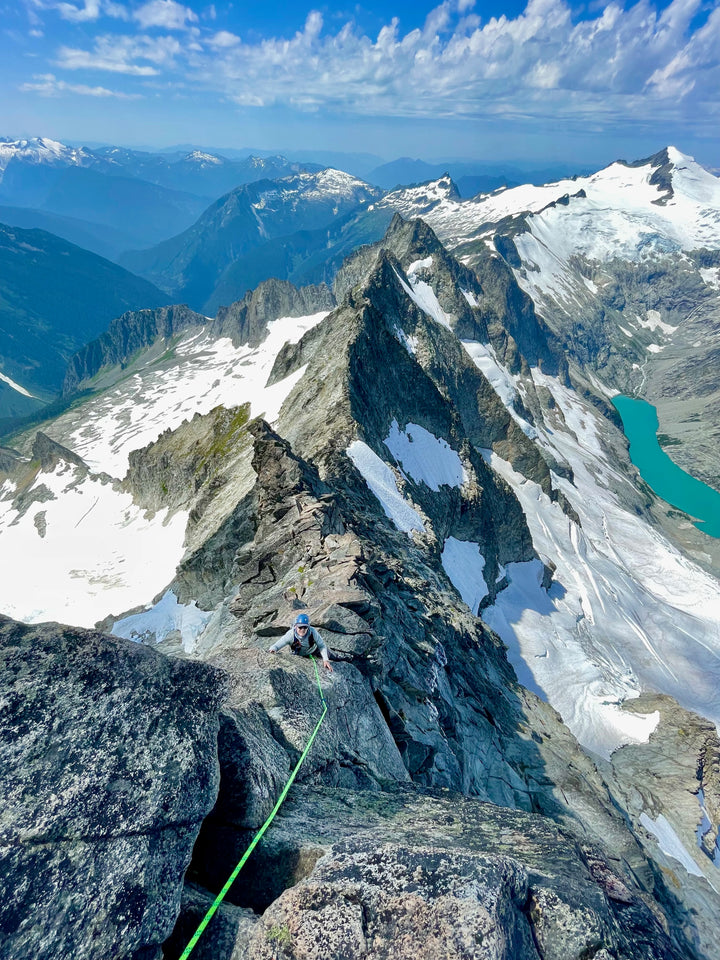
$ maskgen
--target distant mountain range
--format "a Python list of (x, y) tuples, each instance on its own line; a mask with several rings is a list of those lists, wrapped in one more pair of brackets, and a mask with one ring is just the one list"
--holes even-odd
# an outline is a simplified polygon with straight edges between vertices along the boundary
[(524, 182), (541, 183), (580, 171), (561, 166), (527, 171), (511, 166), (452, 161), (433, 164), (405, 157), (385, 164), (372, 154), (348, 154), (335, 151), (289, 151), (287, 157), (231, 150), (222, 153), (188, 144), (166, 151), (155, 152), (115, 146), (71, 146), (43, 137), (23, 140), (0, 139), (0, 221), (19, 227), (45, 229), (115, 261), (128, 250), (144, 249), (183, 232), (198, 219), (211, 202), (245, 184), (264, 179), (274, 180), (304, 172), (314, 173), (330, 165), (385, 190), (426, 181), (450, 173), (463, 198)]
[[(720, 397), (712, 360), (717, 344), (716, 312), (720, 239), (716, 236), (717, 179), (672, 147), (636, 164), (619, 162), (593, 174), (536, 185), (499, 187), (466, 199), (450, 175), (388, 192), (338, 170), (296, 170), (297, 164), (279, 157), (230, 161), (196, 149), (186, 154), (155, 155), (117, 148), (71, 149), (52, 141), (0, 142), (0, 191), (22, 183), (43, 192), (45, 209), (8, 205), (0, 208), (0, 221), (17, 224), (16, 234), (34, 226), (119, 258), (124, 268), (148, 281), (144, 286), (124, 272), (121, 287), (130, 284), (134, 293), (108, 300), (89, 326), (77, 328), (73, 344), (80, 347), (126, 309), (176, 302), (211, 317), (272, 277), (298, 284), (332, 283), (347, 256), (382, 237), (396, 213), (407, 219), (421, 216), (448, 247), (477, 270), (477, 255), (491, 244), (530, 296), (573, 362), (613, 390), (638, 391), (659, 406), (678, 459), (712, 484), (720, 483), (720, 458), (702, 435), (720, 438), (720, 429), (699, 414)], [(1, 373), (29, 392), (46, 398), (58, 388), (69, 345), (63, 344), (44, 383), (36, 372), (46, 364), (32, 353), (6, 351)], [(28, 312), (43, 324), (74, 314), (76, 298), (62, 271), (68, 252), (61, 244), (49, 244), (45, 256), (54, 261), (55, 292)], [(199, 182), (231, 168), (250, 177), (267, 170), (284, 174), (243, 184), (208, 205), (201, 196), (169, 188), (196, 174)], [(10, 261), (20, 270), (16, 291), (30, 284), (34, 300), (45, 296), (32, 249), (40, 243), (16, 244)], [(386, 182), (405, 175), (416, 178), (437, 168), (419, 161), (405, 160), (383, 166)], [(677, 360), (700, 352), (690, 381), (681, 382), (688, 364)], [(2, 319), (17, 324), (18, 301), (11, 298)], [(154, 245), (146, 242), (191, 218), (190, 224)], [(84, 270), (104, 272), (111, 265), (84, 258)], [(120, 254), (140, 233), (144, 242), (133, 251)], [(28, 406), (15, 391), (11, 407)], [(684, 305), (690, 303), (694, 312), (686, 324)], [(126, 175), (129, 170), (166, 183)], [(71, 259), (76, 265), (83, 252), (75, 248)]]
[[(303, 231), (328, 231), (332, 223), (359, 209), (364, 210), (383, 195), (382, 191), (339, 171), (328, 169), (319, 173), (303, 173), (275, 180), (260, 180), (238, 188), (214, 203), (191, 228), (151, 249), (127, 254), (120, 259), (125, 267), (151, 280), (173, 297), (202, 312), (214, 312), (219, 304), (218, 287), (226, 292), (226, 305), (242, 296), (250, 285), (248, 277), (238, 274), (237, 263), (252, 258), (258, 249), (277, 241), (266, 263), (274, 265), (273, 256), (289, 237)], [(285, 261), (281, 279), (287, 279), (288, 265)], [(266, 277), (252, 276), (259, 281)]]
[[(247, 157), (239, 161), (196, 151), (178, 155), (153, 154), (116, 147), (93, 149), (71, 147), (45, 138), (18, 141), (0, 140), (0, 200), (8, 225), (49, 229), (71, 242), (80, 242), (98, 254), (117, 260), (121, 252), (154, 244), (182, 232), (197, 220), (211, 201), (244, 183), (322, 169), (319, 164), (304, 164), (279, 157)], [(34, 213), (19, 213), (19, 207)]]

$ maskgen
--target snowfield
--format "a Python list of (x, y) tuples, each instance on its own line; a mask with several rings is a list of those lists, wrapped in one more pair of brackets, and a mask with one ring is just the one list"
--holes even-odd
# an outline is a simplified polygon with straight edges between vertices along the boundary
[(76, 467), (62, 462), (54, 472), (39, 474), (33, 488), (53, 497), (33, 503), (23, 515), (13, 508), (13, 500), (0, 501), (0, 611), (16, 619), (33, 623), (53, 620), (89, 628), (113, 611), (122, 612), (150, 599), (171, 580), (182, 556), (187, 514), (179, 511), (169, 518), (165, 510), (150, 518), (133, 503), (131, 495), (115, 490), (112, 483), (90, 476), (80, 478)]
[(425, 527), (421, 516), (398, 489), (396, 477), (389, 466), (363, 441), (356, 440), (351, 443), (346, 452), (358, 471), (363, 477), (372, 493), (376, 496), (386, 514), (393, 522), (398, 529), (410, 534), (412, 530), (424, 531)]
[(166, 429), (174, 429), (198, 413), (204, 414), (221, 404), (229, 407), (249, 403), (252, 417), (261, 414), (270, 422), (276, 421), (283, 401), (303, 375), (304, 367), (272, 387), (265, 387), (276, 356), (285, 342), (295, 342), (327, 314), (321, 313), (305, 317), (280, 319), (268, 324), (268, 336), (258, 348), (234, 347), (229, 339), (209, 340), (204, 330), (185, 337), (176, 345), (173, 366), (162, 368), (149, 364), (106, 392), (84, 403), (80, 427), (71, 412), (52, 422), (52, 437), (81, 456), (93, 472), (83, 477), (74, 466), (63, 463), (52, 473), (39, 473), (27, 492), (39, 497), (24, 514), (13, 507), (13, 484), (4, 484), (0, 493), (0, 612), (26, 622), (53, 620), (89, 627), (105, 617), (147, 604), (172, 580), (183, 554), (187, 514), (181, 511), (168, 518), (164, 510), (150, 518), (107, 479), (92, 474), (103, 473), (119, 479), (126, 474), (130, 452), (155, 441)]
[(87, 403), (83, 408), (83, 423), (77, 428), (70, 418), (59, 418), (53, 425), (53, 437), (80, 455), (92, 469), (122, 478), (127, 470), (129, 453), (155, 441), (165, 429), (174, 429), (197, 413), (205, 414), (218, 405), (230, 407), (250, 402), (252, 417), (263, 415), (270, 424), (276, 420), (283, 402), (304, 373), (304, 367), (270, 388), (266, 384), (277, 354), (286, 342), (297, 343), (306, 331), (319, 323), (328, 314), (324, 312), (307, 317), (279, 319), (268, 324), (268, 335), (259, 347), (233, 346), (230, 339), (211, 340), (203, 329), (182, 339), (175, 349), (175, 362), (164, 370), (152, 365), (134, 372), (132, 377)]
[[(668, 156), (672, 169), (673, 196), (660, 205), (654, 202), (666, 196), (663, 187), (650, 182), (657, 170), (648, 165), (630, 166), (617, 162), (592, 175), (539, 186), (528, 184), (462, 200), (453, 191), (449, 177), (414, 188), (402, 188), (387, 195), (377, 206), (390, 206), (406, 218), (421, 216), (450, 249), (475, 236), (490, 235), (494, 226), (507, 218), (517, 218), (527, 214), (531, 233), (521, 233), (515, 241), (523, 261), (527, 257), (556, 279), (562, 263), (575, 253), (603, 261), (619, 255), (634, 260), (644, 248), (662, 238), (677, 250), (691, 250), (702, 246), (720, 249), (720, 181), (688, 156), (669, 146)], [(568, 206), (556, 202), (569, 196)]]
[(682, 705), (720, 724), (720, 607), (718, 582), (673, 547), (658, 531), (621, 504), (611, 486), (627, 482), (609, 461), (601, 441), (601, 431), (607, 428), (598, 412), (555, 379), (533, 370), (533, 378), (551, 391), (567, 425), (548, 431), (538, 428), (539, 442), (574, 469), (575, 484), (553, 474), (554, 485), (561, 489), (579, 515), (583, 527), (579, 527), (531, 481), (524, 478), (494, 454), (487, 456), (491, 466), (511, 484), (524, 509), (537, 553), (557, 565), (553, 585), (547, 593), (540, 586), (541, 567), (538, 563), (508, 565), (509, 587), (500, 594), (495, 605), (483, 611), (483, 619), (503, 637), (521, 681), (548, 699), (583, 745), (606, 757), (622, 743), (646, 740), (658, 721), (657, 715), (642, 716), (622, 709), (622, 703), (647, 689), (668, 693)]
[(404, 430), (400, 430), (397, 421), (393, 419), (390, 432), (384, 443), (397, 462), (401, 464), (404, 471), (417, 483), (423, 482), (431, 489), (436, 491), (443, 485), (459, 488), (468, 478), (459, 456), (444, 439), (438, 438), (424, 428), (416, 424), (408, 423)]

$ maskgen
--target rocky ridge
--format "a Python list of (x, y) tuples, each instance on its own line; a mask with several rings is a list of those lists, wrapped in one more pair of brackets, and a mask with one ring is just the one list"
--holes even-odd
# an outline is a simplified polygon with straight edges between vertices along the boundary
[[(387, 243), (345, 273), (351, 279), (339, 308), (278, 354), (269, 380), (279, 384), (296, 377), (273, 427), (240, 408), (197, 415), (133, 455), (124, 484), (145, 511), (188, 512), (184, 555), (170, 586), (182, 605), (199, 602), (208, 615), (206, 628), (189, 642), (180, 628), (164, 632), (157, 650), (221, 670), (227, 694), (219, 724), (217, 800), (196, 841), (176, 933), (163, 949), (168, 958), (179, 955), (187, 929), (227, 876), (274, 803), (320, 712), (313, 666), (286, 653), (271, 659), (266, 646), (289, 626), (298, 608), (309, 611), (333, 650), (335, 672), (322, 678), (329, 711), (288, 807), (256, 853), (201, 949), (219, 957), (411, 955), (539, 957), (712, 957), (710, 926), (692, 924), (690, 909), (711, 917), (717, 897), (706, 877), (689, 897), (660, 867), (662, 857), (628, 814), (636, 766), (601, 772), (549, 706), (518, 683), (500, 639), (459, 598), (441, 562), (448, 539), (476, 543), (484, 558), (489, 599), (503, 589), (504, 565), (535, 558), (525, 516), (511, 487), (487, 464), (489, 448), (551, 494), (552, 470), (530, 435), (532, 424), (509, 411), (453, 334), (461, 316), (481, 329), (483, 287), (468, 286), (478, 306), (451, 287), (452, 260), (444, 260), (420, 225), (396, 223)], [(459, 462), (461, 480), (434, 485), (392, 453), (393, 437), (418, 427)], [(386, 464), (399, 495), (419, 519), (409, 534), (397, 526), (348, 452), (358, 442)], [(533, 417), (560, 418), (543, 391), (526, 386), (524, 409)], [(713, 769), (718, 747), (704, 733), (705, 768)], [(703, 777), (708, 809), (717, 810), (716, 781)], [(690, 797), (701, 785), (682, 771), (682, 789)]]
[(208, 319), (182, 305), (127, 312), (111, 322), (107, 331), (81, 349), (70, 359), (63, 384), (63, 395), (68, 396), (83, 389), (105, 368), (117, 366), (123, 368), (134, 353), (162, 341), (169, 341), (175, 336), (193, 327), (203, 326)]
[(215, 336), (229, 336), (236, 345), (246, 343), (252, 346), (258, 346), (267, 334), (267, 323), (276, 318), (302, 316), (330, 310), (335, 306), (335, 301), (329, 289), (323, 284), (297, 288), (287, 281), (272, 279), (261, 282), (259, 286), (228, 307), (221, 307), (209, 329)]

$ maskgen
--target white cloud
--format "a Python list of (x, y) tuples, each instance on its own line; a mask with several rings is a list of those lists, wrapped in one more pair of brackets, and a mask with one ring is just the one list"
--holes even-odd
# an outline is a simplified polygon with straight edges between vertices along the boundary
[(219, 48), (227, 48), (235, 46), (241, 42), (240, 37), (228, 31), (220, 31), (206, 41), (209, 46)]
[(34, 75), (34, 83), (25, 83), (19, 86), (19, 90), (26, 92), (35, 92), (43, 96), (52, 97), (67, 93), (104, 98), (113, 98), (125, 100), (131, 100), (140, 99), (142, 95), (110, 90), (101, 86), (91, 86), (80, 84), (70, 84), (57, 78), (52, 74)]
[(125, 7), (110, 0), (83, 0), (82, 6), (67, 2), (51, 3), (36, 3), (36, 6), (53, 8), (57, 10), (62, 18), (70, 22), (80, 23), (93, 22), (99, 19), (101, 15), (128, 20), (128, 14)]
[(105, 71), (143, 77), (156, 76), (164, 69), (173, 69), (178, 56), (183, 52), (183, 47), (175, 37), (153, 37), (141, 36), (135, 37), (101, 36), (96, 38), (94, 50), (90, 51), (66, 47), (61, 47), (55, 62), (60, 67), (71, 70), (84, 69)]
[(58, 4), (57, 8), (61, 16), (65, 19), (75, 22), (92, 21), (98, 19), (100, 12), (100, 0), (84, 0), (84, 7), (78, 7), (72, 4), (64, 2)]
[[(565, 0), (530, 0), (522, 14), (481, 19), (473, 12), (475, 0), (446, 0), (429, 13), (422, 28), (403, 33), (394, 18), (372, 38), (349, 22), (338, 30), (326, 26), (320, 13), (312, 10), (303, 27), (290, 37), (270, 37), (249, 43), (229, 30), (200, 26), (197, 14), (174, 0), (149, 0), (131, 14), (144, 29), (183, 30), (183, 45), (169, 37), (96, 37), (93, 49), (63, 46), (54, 63), (69, 69), (94, 69), (145, 77), (160, 73), (171, 82), (180, 68), (196, 89), (247, 106), (285, 105), (305, 110), (381, 116), (530, 119), (540, 122), (563, 119), (577, 125), (644, 122), (652, 110), (652, 119), (711, 123), (720, 110), (720, 6), (708, 11), (699, 0), (674, 0), (660, 13), (650, 0), (640, 0), (626, 9), (616, 0), (579, 18)], [(85, 0), (75, 11), (110, 10), (111, 0)]]
[(311, 12), (303, 29), (289, 39), (269, 38), (253, 44), (217, 42), (222, 33), (206, 41), (213, 50), (212, 58), (196, 61), (199, 78), (208, 89), (217, 89), (238, 103), (262, 106), (284, 103), (311, 109), (329, 107), (361, 114), (542, 117), (549, 113), (578, 117), (635, 117), (645, 97), (666, 101), (668, 111), (682, 112), (681, 98), (703, 94), (716, 100), (720, 82), (720, 10), (716, 9), (699, 29), (692, 27), (701, 0), (675, 0), (660, 14), (645, 0), (626, 10), (615, 1), (587, 19), (576, 21), (564, 0), (531, 0), (522, 14), (512, 19), (502, 16), (481, 23), (476, 16), (464, 16), (474, 4), (469, 0), (448, 0), (430, 12), (424, 26), (401, 36), (397, 19), (383, 28), (374, 41), (348, 24), (336, 33), (323, 32), (322, 16)]
[(184, 30), (188, 23), (197, 22), (198, 17), (191, 9), (171, 0), (151, 0), (134, 11), (133, 18), (145, 29), (156, 27), (171, 30)]

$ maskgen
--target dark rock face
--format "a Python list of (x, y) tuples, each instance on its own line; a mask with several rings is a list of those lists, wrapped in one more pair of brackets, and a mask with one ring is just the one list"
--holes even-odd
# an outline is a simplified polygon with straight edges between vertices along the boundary
[(227, 692), (223, 674), (205, 665), (169, 660), (146, 648), (89, 631), (52, 624), (25, 626), (0, 616), (0, 738), (2, 742), (0, 843), (5, 891), (0, 908), (3, 960), (81, 958), (151, 956), (172, 928), (177, 913), (182, 879), (201, 822), (214, 802), (218, 787), (216, 748), (219, 707)]
[(32, 460), (40, 460), (41, 468), (44, 472), (52, 472), (59, 462), (62, 460), (88, 470), (87, 466), (77, 454), (53, 440), (39, 430), (32, 447)]
[[(359, 250), (345, 262), (335, 277), (333, 287), (336, 298), (341, 301), (350, 289), (371, 275), (382, 250), (392, 253), (404, 270), (431, 255), (433, 261), (431, 270), (420, 269), (418, 275), (430, 285), (450, 320), (451, 327), (459, 338), (492, 344), (500, 360), (513, 372), (519, 372), (529, 365), (538, 365), (548, 374), (567, 375), (567, 366), (560, 343), (535, 310), (532, 300), (519, 286), (510, 267), (503, 258), (492, 253), (482, 244), (473, 246), (472, 269), (450, 254), (423, 220), (404, 221), (397, 213), (381, 242)], [(501, 238), (507, 241), (501, 251), (508, 254), (510, 261), (517, 262), (518, 254), (511, 239)]]
[(335, 305), (334, 297), (328, 287), (323, 284), (297, 288), (287, 281), (272, 279), (263, 282), (239, 301), (227, 307), (220, 307), (215, 320), (208, 329), (217, 336), (230, 337), (235, 345), (246, 343), (253, 347), (259, 345), (267, 334), (267, 323), (278, 318), (305, 316), (325, 310), (330, 311)]
[(17, 451), (11, 448), (0, 446), (0, 475), (9, 476), (14, 470), (18, 464), (22, 462), (22, 455)]
[[(541, 318), (536, 314), (532, 300), (519, 286), (510, 267), (502, 258), (494, 255), (483, 246), (473, 259), (473, 269), (480, 283), (483, 297), (479, 298), (481, 316), (487, 326), (490, 340), (502, 360), (507, 364), (509, 369), (519, 371), (520, 365), (512, 356), (514, 344), (529, 364), (540, 366), (545, 373), (567, 377), (567, 365), (560, 342)], [(459, 331), (459, 335), (470, 335)]]
[(167, 338), (194, 326), (202, 326), (207, 322), (207, 318), (191, 310), (186, 305), (164, 307), (154, 310), (148, 309), (128, 312), (111, 322), (108, 330), (73, 356), (68, 364), (62, 392), (66, 396), (78, 390), (84, 382), (95, 376), (102, 368), (124, 363), (134, 352), (150, 345), (160, 338)]
[[(313, 372), (304, 378), (287, 403), (283, 432), (304, 455), (316, 459), (331, 433), (336, 444), (349, 443), (357, 434), (356, 422), (363, 424), (365, 440), (380, 453), (394, 418), (402, 427), (411, 420), (456, 446), (466, 437), (474, 447), (492, 449), (550, 494), (550, 471), (539, 451), (508, 413), (493, 388), (463, 349), (456, 336), (431, 319), (407, 297), (402, 284), (408, 284), (398, 260), (382, 250), (366, 280), (323, 325), (309, 332), (299, 343), (281, 353), (277, 360), (284, 376), (306, 362)], [(403, 345), (402, 339), (414, 338), (418, 344), (412, 356)], [(345, 355), (343, 364), (337, 363), (341, 351)]]

